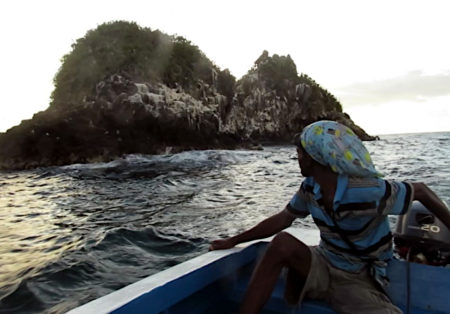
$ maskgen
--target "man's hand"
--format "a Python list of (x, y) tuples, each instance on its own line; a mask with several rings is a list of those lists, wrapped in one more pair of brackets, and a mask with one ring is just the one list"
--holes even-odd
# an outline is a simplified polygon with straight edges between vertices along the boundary
[(235, 245), (235, 243), (230, 239), (232, 238), (226, 238), (228, 239), (223, 239), (212, 241), (210, 247), (209, 246), (209, 251), (218, 250), (228, 249), (234, 247)]
[(264, 238), (275, 235), (277, 233), (290, 226), (295, 218), (292, 214), (290, 214), (285, 208), (282, 211), (267, 218), (254, 227), (242, 233), (235, 236), (224, 239), (212, 241), (208, 251), (217, 250), (228, 249), (233, 247), (238, 244), (250, 241)]

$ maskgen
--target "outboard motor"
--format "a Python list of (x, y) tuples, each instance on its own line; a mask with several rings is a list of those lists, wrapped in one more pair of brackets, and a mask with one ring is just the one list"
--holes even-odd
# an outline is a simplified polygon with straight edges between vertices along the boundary
[(395, 252), (403, 259), (413, 262), (431, 265), (442, 266), (450, 265), (450, 232), (446, 226), (435, 216), (419, 202), (415, 201), (409, 211), (405, 215), (399, 216), (394, 234)]

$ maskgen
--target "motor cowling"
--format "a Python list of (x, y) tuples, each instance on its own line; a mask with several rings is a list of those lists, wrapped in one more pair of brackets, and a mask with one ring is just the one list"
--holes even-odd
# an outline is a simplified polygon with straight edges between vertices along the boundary
[(399, 216), (394, 233), (394, 238), (395, 252), (402, 258), (408, 261), (432, 265), (437, 265), (444, 266), (450, 264), (450, 230), (433, 214), (419, 202), (415, 201), (410, 209), (406, 214)]

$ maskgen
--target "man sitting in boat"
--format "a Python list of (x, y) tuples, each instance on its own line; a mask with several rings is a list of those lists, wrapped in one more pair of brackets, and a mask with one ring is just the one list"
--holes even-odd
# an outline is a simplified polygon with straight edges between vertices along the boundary
[[(289, 303), (299, 303), (305, 297), (327, 301), (334, 310), (340, 313), (401, 313), (400, 309), (392, 304), (385, 291), (388, 283), (386, 275), (387, 262), (393, 257), (392, 238), (387, 215), (401, 215), (407, 212), (413, 200), (418, 200), (430, 210), (450, 228), (450, 215), (446, 206), (425, 184), (394, 181), (381, 179), (372, 162), (369, 154), (361, 141), (349, 128), (334, 121), (318, 121), (304, 128), (303, 132), (295, 137), (299, 165), (304, 179), (299, 190), (282, 211), (266, 219), (254, 227), (238, 235), (225, 239), (212, 241), (210, 250), (230, 248), (240, 243), (275, 235), (253, 274), (240, 309), (241, 313), (258, 313), (268, 299), (283, 268), (288, 267), (287, 284), (285, 296)], [(282, 230), (290, 226), (295, 218), (304, 218), (310, 214), (320, 231), (321, 239), (319, 246), (310, 247)]]

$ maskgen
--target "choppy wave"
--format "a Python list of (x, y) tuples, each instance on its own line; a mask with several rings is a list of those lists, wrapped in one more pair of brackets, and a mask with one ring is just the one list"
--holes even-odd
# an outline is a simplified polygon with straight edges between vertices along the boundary
[[(78, 164), (61, 167), (50, 167), (27, 171), (0, 173), (0, 291), (0, 313), (60, 313), (166, 268), (205, 252), (211, 239), (234, 234), (250, 227), (262, 219), (282, 209), (302, 181), (299, 171), (294, 148), (287, 146), (272, 146), (260, 151), (236, 151), (220, 150), (194, 151), (162, 156), (130, 155), (108, 163)], [(428, 184), (446, 201), (450, 204), (450, 133), (386, 136), (379, 141), (366, 143), (379, 170), (390, 178), (404, 180), (419, 180)], [(308, 219), (294, 223), (300, 228), (314, 228), (312, 221)]]

